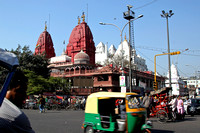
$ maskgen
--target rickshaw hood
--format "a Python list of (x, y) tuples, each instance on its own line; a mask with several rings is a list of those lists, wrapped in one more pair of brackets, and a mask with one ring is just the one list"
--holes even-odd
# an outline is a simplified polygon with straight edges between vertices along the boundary
[(85, 113), (89, 113), (98, 114), (98, 99), (102, 99), (117, 98), (126, 98), (126, 95), (138, 95), (135, 93), (129, 93), (113, 92), (95, 92), (97, 93), (93, 93), (88, 96), (86, 103)]

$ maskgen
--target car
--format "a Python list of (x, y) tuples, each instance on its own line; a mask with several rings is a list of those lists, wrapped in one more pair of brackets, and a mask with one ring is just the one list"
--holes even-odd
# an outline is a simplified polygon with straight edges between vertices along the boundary
[(194, 98), (190, 100), (192, 101), (191, 102), (188, 106), (186, 102), (184, 102), (184, 106), (186, 113), (187, 114), (193, 116), (197, 114), (200, 114), (200, 98)]
[(195, 109), (195, 114), (200, 114), (200, 99), (198, 98), (194, 98), (196, 99), (192, 99), (191, 102), (191, 107), (194, 107)]

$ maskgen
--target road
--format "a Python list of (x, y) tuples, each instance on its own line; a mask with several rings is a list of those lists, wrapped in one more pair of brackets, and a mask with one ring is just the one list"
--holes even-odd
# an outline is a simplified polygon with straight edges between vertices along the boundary
[[(27, 116), (28, 116), (32, 126), (36, 133), (83, 133), (83, 129), (81, 127), (84, 120), (84, 111), (47, 111), (44, 113), (39, 113), (39, 110), (23, 110)], [(164, 123), (159, 123), (156, 118), (152, 118), (150, 119), (153, 123), (153, 127), (152, 132), (155, 133), (199, 133), (200, 131), (200, 115), (193, 116), (195, 117), (186, 116), (184, 121), (170, 122)]]

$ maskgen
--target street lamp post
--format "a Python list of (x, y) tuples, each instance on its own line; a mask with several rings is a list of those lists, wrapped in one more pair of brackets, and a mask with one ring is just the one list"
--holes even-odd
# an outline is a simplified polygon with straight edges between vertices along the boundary
[(122, 76), (124, 76), (124, 69), (123, 71), (124, 65), (123, 66), (124, 63), (123, 58), (124, 54), (122, 41), (123, 39), (122, 38), (122, 34), (123, 30), (120, 29), (117, 25), (110, 23), (105, 23), (101, 22), (98, 24), (105, 25), (110, 25), (115, 26), (118, 30), (119, 28), (121, 40), (120, 43), (122, 46)]
[[(143, 15), (139, 15), (138, 17), (133, 19), (126, 23), (122, 29), (122, 30), (116, 25), (115, 24), (107, 23), (100, 22), (99, 24), (104, 25), (111, 25), (117, 27), (119, 29), (121, 38), (122, 52), (122, 56), (124, 56), (124, 53), (122, 41), (122, 34), (124, 30), (128, 23), (129, 25), (131, 21), (132, 22), (139, 18), (143, 17)], [(123, 61), (123, 57), (122, 59), (122, 75), (124, 75), (124, 70)], [(130, 92), (131, 90), (131, 83), (130, 74), (129, 72), (129, 76), (130, 88)], [(129, 41), (129, 52), (131, 51), (130, 42), (130, 38)], [(131, 66), (129, 63), (129, 68), (130, 66), (129, 70), (130, 72), (131, 68)], [(129, 60), (131, 58), (131, 54), (129, 53), (129, 57), (130, 55)]]
[[(161, 17), (166, 18), (167, 26), (167, 34), (168, 48), (168, 53), (170, 53), (169, 37), (169, 33), (168, 22), (168, 18), (172, 16), (174, 13), (173, 14), (171, 9), (169, 12), (170, 13), (166, 13), (163, 9), (161, 16)], [(169, 71), (169, 87), (171, 87), (171, 65), (170, 58), (170, 54), (168, 54), (168, 65), (169, 69), (168, 67)]]

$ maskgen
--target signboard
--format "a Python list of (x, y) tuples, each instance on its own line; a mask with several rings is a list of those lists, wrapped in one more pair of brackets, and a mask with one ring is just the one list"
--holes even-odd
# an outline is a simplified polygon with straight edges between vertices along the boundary
[(121, 87), (121, 93), (126, 93), (126, 87)]
[(125, 76), (120, 76), (120, 86), (123, 87), (121, 86), (125, 87), (126, 86), (125, 81)]

